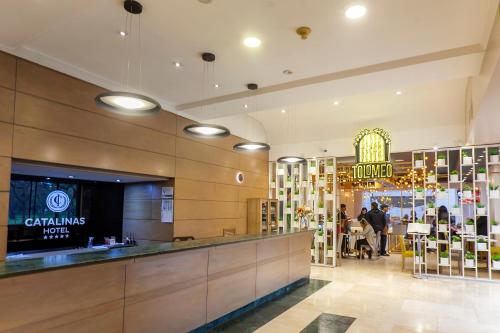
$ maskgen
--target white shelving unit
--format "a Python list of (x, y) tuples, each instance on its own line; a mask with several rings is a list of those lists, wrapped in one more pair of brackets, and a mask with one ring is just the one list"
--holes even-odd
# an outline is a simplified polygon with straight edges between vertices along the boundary
[[(500, 179), (496, 179), (500, 174), (500, 166), (494, 157), (492, 163), (488, 153), (498, 151), (499, 145), (488, 145), (450, 148), (439, 150), (433, 150), (413, 151), (412, 158), (413, 211), (422, 210), (422, 223), (432, 224), (430, 237), (423, 236), (424, 245), (422, 247), (423, 261), (419, 262), (416, 256), (417, 250), (414, 243), (414, 271), (415, 275), (422, 267), (422, 272), (427, 275), (486, 280), (500, 280), (500, 274), (497, 276), (491, 273), (499, 269), (493, 269), (492, 254), (500, 254), (500, 247), (495, 246), (496, 242), (495, 235), (500, 234), (500, 227), (492, 228), (492, 222), (495, 218), (495, 205), (500, 210), (500, 200), (494, 205), (495, 199), (490, 197), (489, 185), (494, 188)], [(436, 203), (435, 214), (427, 209), (429, 201)], [(424, 188), (424, 198), (417, 198), (417, 190), (420, 186)], [(458, 174), (458, 180), (451, 181), (451, 174), (454, 169)], [(472, 264), (467, 267), (467, 257), (472, 254), (474, 258)], [(437, 241), (437, 247), (428, 246), (429, 239)], [(443, 211), (439, 213), (438, 206), (445, 206), (448, 214)], [(445, 260), (440, 262), (440, 253), (447, 253)], [(427, 177), (431, 169), (434, 173), (435, 179)], [(477, 208), (480, 202), (484, 207), (484, 212)], [(460, 237), (460, 241), (452, 238), (452, 233)], [(416, 222), (415, 214), (411, 218)], [(440, 219), (447, 222), (439, 223)], [(467, 225), (467, 220), (472, 222)]]
[(310, 228), (317, 229), (314, 238), (314, 246), (311, 250), (312, 260), (316, 265), (336, 265), (336, 227), (337, 211), (336, 176), (336, 161), (334, 157), (321, 157), (313, 159), (307, 159), (305, 164), (282, 164), (275, 162), (270, 162), (269, 167), (270, 183), (269, 196), (279, 200), (279, 226), (283, 229), (300, 227), (300, 222), (296, 213), (297, 208), (301, 206), (310, 207), (313, 213), (309, 220)]

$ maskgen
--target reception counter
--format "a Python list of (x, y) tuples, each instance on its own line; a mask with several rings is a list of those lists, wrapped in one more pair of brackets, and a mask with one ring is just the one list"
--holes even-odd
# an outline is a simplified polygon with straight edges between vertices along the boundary
[(295, 230), (264, 235), (244, 235), (116, 249), (106, 251), (5, 262), (0, 264), (0, 332), (185, 332), (209, 326), (236, 310), (257, 302), (267, 296), (309, 276), (310, 270), (310, 247), (312, 232)]

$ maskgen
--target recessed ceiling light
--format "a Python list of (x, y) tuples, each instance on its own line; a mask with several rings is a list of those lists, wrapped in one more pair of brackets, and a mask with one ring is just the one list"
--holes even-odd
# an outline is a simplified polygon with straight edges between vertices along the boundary
[(255, 37), (248, 37), (244, 39), (243, 44), (248, 47), (252, 48), (256, 48), (260, 46), (261, 44), (261, 40)]
[(220, 86), (219, 84), (215, 83), (214, 86), (214, 88), (218, 89)]
[(51, 178), (50, 177), (46, 177), (46, 180), (50, 180)]
[(248, 104), (244, 104), (244, 108), (247, 109), (248, 108)]
[(121, 37), (123, 37), (127, 36), (127, 32), (124, 31), (120, 31), (119, 33)]
[(121, 182), (121, 180), (120, 179), (116, 179), (116, 182)]
[(73, 175), (69, 175), (68, 178), (74, 178), (74, 176)]
[(286, 113), (286, 111), (287, 110), (283, 109), (282, 108), (281, 113)]
[(178, 68), (182, 67), (182, 63), (178, 61), (176, 61), (174, 62), (173, 63), (176, 68)]
[(438, 148), (439, 147), (435, 146), (434, 145), (433, 150), (438, 150)]
[(339, 101), (334, 101), (333, 105), (334, 104), (335, 105), (339, 105)]
[(394, 93), (397, 95), (402, 95), (402, 91), (400, 90), (399, 90)]
[(346, 17), (350, 19), (357, 19), (362, 17), (365, 16), (365, 15), (367, 11), (366, 7), (361, 5), (353, 5), (346, 9), (345, 14)]

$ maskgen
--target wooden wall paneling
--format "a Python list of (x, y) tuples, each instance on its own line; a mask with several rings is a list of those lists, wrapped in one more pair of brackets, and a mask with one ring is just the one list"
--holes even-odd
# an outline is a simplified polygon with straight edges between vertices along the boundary
[(208, 249), (199, 250), (137, 259), (135, 263), (127, 267), (127, 280), (125, 314), (124, 332), (185, 332), (196, 328), (206, 323), (207, 266), (208, 260)]
[(5, 87), (11, 89), (15, 89), (16, 73), (16, 57), (0, 51), (0, 86)]
[(24, 127), (15, 126), (14, 131), (14, 148), (13, 157), (23, 159), (95, 168), (169, 177), (175, 176), (175, 162), (173, 157), (102, 143)]
[(67, 105), (105, 115), (106, 117), (113, 118), (136, 124), (162, 132), (172, 134), (176, 134), (176, 116), (169, 112), (159, 112), (153, 115), (142, 117), (131, 117), (123, 116), (107, 112), (97, 107), (95, 103), (95, 96), (106, 91), (102, 88), (39, 65), (30, 62), (25, 60), (19, 59), (17, 69), (17, 91), (36, 96)]
[(237, 170), (229, 168), (186, 159), (176, 158), (176, 178), (190, 179), (192, 180), (219, 183), (230, 185), (237, 185), (236, 178)]
[(175, 137), (171, 135), (111, 118), (95, 113), (79, 109), (47, 100), (20, 93), (18, 93), (16, 100), (16, 114), (15, 123), (19, 125), (41, 129), (54, 132), (127, 147), (168, 155), (175, 156)]
[(9, 157), (12, 155), (13, 135), (13, 125), (8, 123), (0, 122), (0, 156), (5, 156)]
[(171, 241), (173, 237), (173, 223), (162, 223), (158, 220), (129, 219), (123, 219), (123, 234), (125, 235), (128, 233), (133, 233), (136, 241), (143, 241), (142, 244), (144, 244), (148, 241), (159, 242), (159, 241), (166, 242)]
[[(0, 330), (23, 330), (27, 332), (40, 331), (52, 331), (51, 328), (63, 326), (81, 320), (86, 320), (90, 323), (93, 316), (109, 311), (113, 312), (123, 306), (123, 293), (125, 285), (125, 266), (129, 260), (58, 270), (3, 279), (0, 280)], [(93, 327), (94, 331), (102, 331), (112, 323), (101, 322), (103, 327)], [(121, 324), (121, 316), (113, 316), (116, 325)]]
[(0, 191), (10, 191), (10, 187), (11, 167), (11, 158), (9, 157), (0, 157)]
[(9, 192), (5, 192), (4, 191), (0, 192), (0, 226), (7, 226), (8, 222), (9, 201)]
[(176, 150), (177, 157), (222, 166), (235, 169), (239, 169), (239, 158), (237, 153), (206, 144), (206, 140), (202, 143), (187, 139), (182, 138), (178, 138)]
[(175, 221), (183, 220), (202, 219), (236, 219), (240, 217), (239, 210), (239, 202), (213, 201), (182, 200), (176, 199), (175, 198), (175, 207), (174, 211)]
[(268, 174), (268, 154), (266, 151), (265, 155), (265, 159), (261, 159), (261, 156), (251, 153), (240, 153), (238, 157), (239, 157), (239, 164), (238, 168), (244, 171), (248, 171), (260, 174)]
[(214, 247), (209, 249), (208, 281), (207, 308), (207, 322), (210, 322), (255, 300), (256, 253), (256, 242), (246, 242)]
[(236, 228), (241, 223), (239, 219), (202, 219), (204, 220), (196, 219), (191, 220), (175, 220), (174, 227), (174, 236), (193, 236), (196, 238), (206, 238), (211, 237), (222, 236), (223, 229), (229, 229)]
[[(8, 229), (7, 225), (0, 225), (0, 261), (1, 261), (5, 258), (7, 251), (8, 230)], [(0, 217), (5, 221), (7, 221), (8, 217), (8, 212), (4, 212), (0, 214)], [(5, 222), (1, 221), (3, 222), (1, 223), (7, 223)]]
[(0, 87), (0, 121), (9, 123), (13, 123), (14, 117), (14, 110), (15, 92), (12, 90), (7, 89)]
[(240, 186), (239, 189), (239, 199), (237, 199), (241, 202), (247, 202), (248, 199), (255, 198), (267, 198), (268, 196), (268, 190), (266, 189), (251, 187), (244, 186)]
[(234, 201), (238, 201), (240, 187), (236, 185), (229, 185), (217, 183), (210, 183), (208, 182), (189, 180), (190, 179), (176, 178), (175, 195), (175, 199), (200, 200)]

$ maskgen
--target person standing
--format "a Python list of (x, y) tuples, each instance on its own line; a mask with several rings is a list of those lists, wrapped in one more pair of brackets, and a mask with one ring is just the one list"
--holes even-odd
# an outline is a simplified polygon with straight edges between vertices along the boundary
[(371, 205), (371, 210), (367, 213), (366, 218), (367, 222), (371, 225), (377, 237), (376, 240), (377, 240), (377, 244), (376, 248), (380, 251), (381, 235), (385, 225), (385, 215), (378, 207), (378, 203), (376, 202), (372, 202)]
[(383, 256), (389, 256), (389, 255), (386, 251), (387, 241), (388, 229), (390, 222), (390, 216), (388, 213), (389, 208), (388, 205), (384, 204), (382, 205), (381, 206), (381, 211), (383, 212), (384, 216), (384, 226), (381, 234), (380, 249), (380, 254)]
[(340, 231), (343, 235), (342, 243), (341, 248), (341, 253), (342, 257), (347, 257), (349, 253), (349, 235), (348, 237), (350, 220), (347, 216), (346, 211), (346, 206), (345, 204), (341, 204), (340, 209), (340, 211), (337, 218), (340, 223)]

